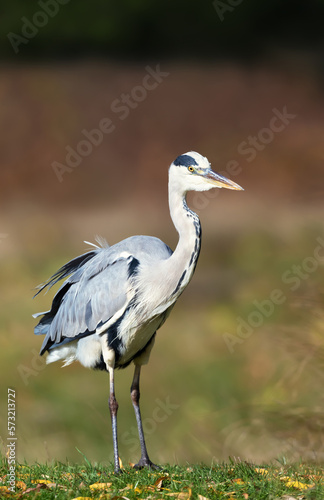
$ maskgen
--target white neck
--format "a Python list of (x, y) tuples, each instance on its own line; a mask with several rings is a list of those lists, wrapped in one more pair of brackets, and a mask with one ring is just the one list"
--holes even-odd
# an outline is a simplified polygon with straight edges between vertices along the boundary
[(174, 178), (170, 174), (169, 181), (169, 202), (170, 214), (175, 227), (179, 235), (179, 240), (176, 248), (174, 252), (167, 262), (168, 272), (175, 277), (176, 288), (176, 296), (178, 297), (190, 280), (194, 272), (199, 255), (201, 238), (201, 228), (198, 215), (189, 209), (186, 202), (186, 192), (181, 190), (179, 185)]
[(199, 255), (200, 249), (201, 233), (200, 222), (198, 216), (188, 208), (185, 197), (187, 192), (181, 188), (181, 182), (176, 175), (173, 175), (170, 168), (169, 177), (169, 204), (171, 217), (176, 229), (179, 234), (179, 240), (176, 249), (170, 257), (165, 259), (159, 260), (154, 268), (148, 268), (142, 271), (141, 278), (147, 289), (147, 283), (152, 283), (152, 292), (149, 298), (145, 296), (145, 304), (150, 306), (150, 313), (153, 308), (155, 315), (160, 314), (170, 308), (175, 302), (189, 282), (194, 272)]

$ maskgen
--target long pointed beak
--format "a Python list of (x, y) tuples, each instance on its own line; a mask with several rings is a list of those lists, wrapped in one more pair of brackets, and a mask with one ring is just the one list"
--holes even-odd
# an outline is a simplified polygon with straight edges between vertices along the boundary
[(204, 174), (204, 178), (208, 180), (208, 181), (216, 187), (221, 188), (225, 188), (233, 190), (244, 190), (240, 185), (215, 172), (211, 169), (208, 169)]

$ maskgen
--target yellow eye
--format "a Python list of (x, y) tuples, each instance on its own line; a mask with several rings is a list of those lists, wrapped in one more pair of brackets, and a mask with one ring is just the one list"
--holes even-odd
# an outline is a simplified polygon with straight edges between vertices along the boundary
[(189, 166), (188, 169), (190, 172), (194, 172), (194, 167), (193, 166)]

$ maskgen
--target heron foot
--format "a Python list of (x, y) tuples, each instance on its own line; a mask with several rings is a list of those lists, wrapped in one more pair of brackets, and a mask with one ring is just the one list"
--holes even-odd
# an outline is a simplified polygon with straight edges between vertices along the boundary
[(153, 463), (150, 459), (146, 458), (141, 458), (138, 463), (134, 465), (133, 469), (138, 469), (147, 468), (155, 470), (161, 470), (161, 467)]
[(117, 475), (123, 474), (125, 471), (125, 470), (120, 468), (118, 469), (114, 469), (114, 474)]

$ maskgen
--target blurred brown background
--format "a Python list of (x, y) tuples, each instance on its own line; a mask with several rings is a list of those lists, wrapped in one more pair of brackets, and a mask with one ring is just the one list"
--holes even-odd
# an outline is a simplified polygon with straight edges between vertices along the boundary
[[(323, 2), (310, 2), (306, 8), (290, 3), (249, 3), (211, 2), (198, 8), (193, 2), (166, 3), (126, 2), (125, 8), (93, 2), (91, 11), (86, 2), (62, 4), (53, 2), (17, 2), (5, 12), (1, 47), (0, 94), (1, 103), (0, 134), (0, 238), (1, 292), (0, 340), (2, 393), (1, 437), (6, 453), (6, 399), (8, 386), (16, 389), (18, 452), (19, 460), (81, 460), (77, 447), (92, 461), (108, 461), (113, 456), (108, 408), (108, 374), (90, 372), (76, 364), (63, 369), (57, 364), (46, 366), (38, 354), (41, 339), (34, 336), (32, 313), (48, 309), (53, 293), (32, 300), (34, 288), (67, 261), (86, 250), (84, 240), (92, 241), (99, 233), (112, 244), (132, 234), (155, 234), (174, 248), (178, 239), (169, 217), (167, 201), (167, 166), (180, 154), (193, 149), (208, 157), (215, 171), (222, 172), (244, 187), (244, 193), (214, 191), (189, 195), (189, 205), (200, 214), (203, 230), (203, 247), (196, 274), (157, 339), (150, 363), (143, 371), (142, 404), (149, 449), (154, 461), (210, 463), (232, 455), (256, 461), (289, 460), (323, 461), (323, 354), (324, 232), (323, 228), (324, 150), (323, 34), (318, 23), (324, 10)], [(120, 403), (119, 424), (122, 460), (136, 461), (139, 450), (129, 394), (132, 372), (128, 369), (117, 374), (117, 397)]]

